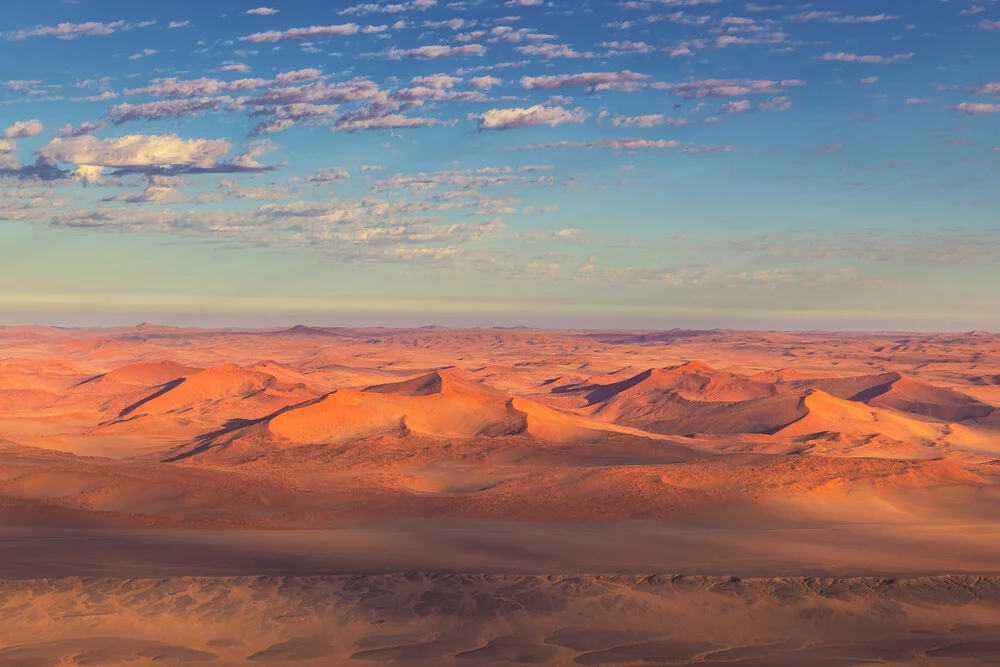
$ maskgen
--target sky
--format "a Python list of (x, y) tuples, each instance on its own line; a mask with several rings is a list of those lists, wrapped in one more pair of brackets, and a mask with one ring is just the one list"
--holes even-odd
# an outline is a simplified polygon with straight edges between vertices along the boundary
[(0, 30), (0, 324), (106, 325), (148, 321), (189, 326), (372, 325), (531, 326), (617, 328), (709, 327), (810, 329), (1000, 330), (1000, 3), (996, 0), (830, 0), (807, 4), (710, 0), (443, 0), (238, 2), (228, 1), (39, 0), (4, 4)]

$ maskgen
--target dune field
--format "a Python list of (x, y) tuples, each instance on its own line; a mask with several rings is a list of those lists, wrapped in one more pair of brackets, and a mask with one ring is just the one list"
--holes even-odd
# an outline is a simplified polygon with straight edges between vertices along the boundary
[(954, 334), (698, 331), (596, 331), (513, 329), (184, 329), (145, 325), (116, 329), (0, 328), (0, 665), (229, 664), (929, 665), (1000, 665), (1000, 337), (983, 331)]

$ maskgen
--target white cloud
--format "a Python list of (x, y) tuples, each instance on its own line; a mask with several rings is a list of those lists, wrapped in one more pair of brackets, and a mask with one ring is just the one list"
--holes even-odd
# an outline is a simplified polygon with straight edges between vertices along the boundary
[(740, 101), (727, 102), (720, 106), (719, 113), (724, 114), (738, 114), (750, 111), (752, 107), (749, 100), (738, 100)]
[(693, 155), (707, 154), (721, 152), (729, 152), (733, 150), (733, 146), (729, 145), (717, 145), (715, 146), (707, 146), (694, 148), (684, 149), (680, 151), (682, 154)]
[(259, 149), (235, 157), (230, 164), (219, 161), (231, 148), (230, 142), (222, 139), (200, 139), (184, 140), (175, 135), (129, 135), (117, 138), (100, 140), (88, 134), (64, 138), (56, 138), (38, 150), (37, 154), (48, 163), (74, 165), (76, 177), (86, 182), (99, 182), (104, 169), (113, 169), (125, 173), (142, 173), (155, 174), (242, 171), (252, 171), (266, 169), (253, 160), (260, 155)]
[(978, 86), (977, 86), (969, 90), (970, 93), (988, 95), (1000, 95), (1000, 82), (992, 82)]
[(464, 19), (456, 18), (447, 20), (441, 21), (425, 21), (423, 24), (424, 27), (433, 28), (448, 28), (452, 30), (458, 30), (471, 24)]
[(548, 125), (554, 127), (562, 123), (579, 123), (585, 121), (589, 114), (581, 108), (568, 110), (558, 106), (550, 107), (542, 105), (536, 105), (526, 108), (491, 109), (477, 117), (479, 130), (501, 130), (540, 125)]
[(617, 116), (610, 121), (614, 126), (647, 128), (665, 125), (672, 126), (680, 126), (688, 123), (688, 120), (683, 118), (674, 118), (668, 117), (663, 114), (648, 114), (650, 115), (632, 116)]
[(384, 13), (395, 14), (416, 11), (422, 11), (437, 5), (437, 0), (411, 0), (407, 2), (383, 4), (371, 3), (365, 3), (350, 7), (340, 11), (340, 15), (364, 15), (374, 13)]
[(517, 51), (525, 55), (531, 55), (540, 56), (543, 58), (579, 58), (586, 57), (587, 54), (582, 53), (565, 44), (541, 43), (543, 44), (534, 44), (517, 47)]
[(250, 9), (245, 11), (244, 14), (249, 15), (266, 16), (275, 14), (279, 12), (280, 10), (268, 7), (257, 7), (259, 8)]
[(356, 23), (346, 23), (346, 24), (323, 26), (314, 26), (290, 29), (282, 31), (269, 31), (256, 33), (239, 38), (240, 40), (252, 43), (272, 43), (283, 40), (295, 40), (316, 39), (357, 34), (359, 27)]
[(331, 184), (340, 183), (346, 180), (350, 179), (350, 174), (345, 168), (337, 166), (338, 167), (330, 167), (319, 170), (304, 179), (305, 181), (320, 184)]
[(37, 26), (33, 28), (8, 32), (6, 36), (10, 40), (21, 40), (28, 37), (47, 36), (54, 36), (60, 39), (71, 39), (81, 36), (106, 36), (114, 33), (116, 29), (126, 26), (124, 21), (116, 21), (111, 23), (89, 22), (77, 24), (71, 23), (63, 23), (53, 26)]
[(481, 90), (489, 90), (493, 87), (501, 84), (502, 80), (496, 77), (491, 76), (483, 76), (471, 78), (469, 82), (474, 89)]
[(406, 129), (429, 126), (436, 122), (432, 119), (427, 118), (409, 117), (394, 113), (372, 114), (363, 111), (349, 114), (338, 119), (333, 128), (334, 131), (344, 131), (352, 133), (357, 131), (372, 130), (383, 130)]
[(665, 149), (677, 147), (678, 142), (673, 140), (649, 140), (637, 138), (622, 138), (618, 139), (609, 139), (590, 142), (569, 141), (555, 142), (546, 144), (525, 146), (516, 150), (531, 150), (561, 148), (575, 148), (598, 149), (633, 151), (651, 149)]
[(133, 105), (126, 103), (116, 105), (108, 109), (104, 117), (115, 125), (119, 125), (132, 121), (143, 120), (150, 121), (187, 116), (208, 110), (215, 110), (226, 107), (239, 106), (231, 97), (203, 97), (151, 102), (137, 105)]
[(805, 82), (798, 80), (784, 80), (780, 81), (740, 79), (705, 79), (686, 82), (671, 86), (671, 92), (687, 99), (696, 99), (762, 94), (775, 94), (784, 91), (786, 87), (803, 86)]
[(81, 136), (101, 130), (108, 124), (103, 121), (97, 121), (95, 122), (84, 122), (77, 126), (73, 126), (68, 124), (56, 132), (56, 136), (60, 138), (69, 138)]
[(289, 129), (299, 122), (306, 120), (331, 116), (337, 111), (339, 105), (319, 105), (307, 103), (297, 103), (287, 105), (259, 108), (249, 115), (254, 116), (266, 116), (270, 119), (260, 123), (251, 131), (251, 135), (258, 135), (279, 132)]
[(172, 77), (155, 79), (148, 85), (140, 88), (126, 89), (126, 95), (147, 95), (172, 98), (201, 97), (233, 92), (248, 91), (276, 85), (287, 85), (322, 78), (322, 72), (314, 67), (280, 73), (273, 79), (251, 78), (238, 79), (231, 81), (202, 77), (198, 79), (183, 80)]
[(953, 108), (958, 113), (968, 115), (982, 115), (987, 114), (1000, 113), (1000, 104), (974, 103), (962, 102)]
[(348, 102), (368, 100), (375, 98), (382, 94), (376, 83), (363, 79), (354, 79), (334, 84), (329, 84), (320, 82), (297, 86), (271, 88), (258, 97), (246, 102), (263, 105), (279, 105), (299, 103)]
[(409, 49), (400, 49), (395, 46), (386, 52), (387, 57), (394, 59), (410, 58), (433, 59), (462, 55), (483, 55), (486, 48), (478, 44), (468, 44), (459, 46), (437, 45), (430, 45)]
[(528, 76), (523, 77), (520, 82), (524, 88), (532, 90), (550, 90), (577, 87), (584, 87), (593, 92), (604, 90), (628, 88), (630, 84), (649, 79), (649, 75), (637, 73), (627, 70), (619, 72), (589, 72), (577, 74), (561, 75), (550, 75), (534, 77)]
[(915, 53), (899, 54), (887, 57), (875, 55), (860, 55), (843, 52), (827, 52), (820, 59), (827, 61), (867, 64), (888, 64), (912, 58)]
[(841, 23), (845, 24), (858, 23), (876, 23), (900, 18), (900, 15), (890, 15), (886, 14), (868, 15), (859, 16), (855, 15), (844, 15), (836, 11), (820, 10), (815, 10), (790, 15), (786, 17), (788, 21), (800, 23), (818, 20), (829, 23)]
[(19, 139), (31, 137), (39, 135), (44, 132), (44, 126), (40, 121), (32, 119), (33, 120), (19, 121), (14, 123), (5, 130), (2, 136), (7, 139)]

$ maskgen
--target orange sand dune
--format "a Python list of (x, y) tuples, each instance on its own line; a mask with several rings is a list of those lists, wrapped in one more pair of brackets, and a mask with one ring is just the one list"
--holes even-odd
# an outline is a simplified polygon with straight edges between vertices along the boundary
[[(515, 397), (475, 381), (469, 376), (453, 369), (444, 369), (399, 382), (372, 386), (362, 390), (340, 389), (321, 398), (282, 410), (268, 419), (219, 436), (214, 441), (202, 442), (189, 451), (203, 452), (217, 445), (232, 448), (234, 442), (267, 442), (270, 448), (331, 444), (385, 435), (467, 439), (523, 436), (551, 443), (596, 442), (609, 437), (626, 437), (656, 440), (659, 436), (634, 429), (596, 421)], [(241, 444), (235, 451), (245, 451)]]
[(246, 411), (247, 405), (243, 401), (249, 401), (253, 404), (263, 404), (262, 409), (268, 409), (274, 404), (308, 397), (313, 392), (303, 385), (285, 382), (268, 373), (240, 368), (234, 365), (225, 365), (196, 372), (160, 388), (145, 399), (128, 408), (121, 416), (152, 414), (163, 414), (217, 406), (224, 401), (239, 401), (239, 411)]
[(994, 408), (954, 390), (938, 387), (894, 373), (887, 374), (838, 378), (800, 380), (787, 383), (789, 387), (819, 389), (835, 397), (924, 416), (943, 421), (956, 422), (987, 417), (994, 412)]
[(241, 368), (231, 364), (201, 370), (149, 390), (126, 405), (93, 431), (98, 435), (122, 435), (131, 434), (135, 437), (145, 436), (157, 441), (184, 441), (203, 433), (216, 430), (236, 420), (257, 420), (281, 409), (319, 396), (320, 392), (292, 377), (283, 379), (262, 371)]
[(467, 438), (483, 435), (506, 435), (522, 432), (526, 426), (524, 416), (512, 407), (510, 396), (465, 378), (455, 371), (443, 370), (402, 382), (373, 386), (361, 391), (339, 390), (312, 404), (284, 412), (269, 421), (269, 430), (277, 436), (298, 443), (324, 443), (401, 430), (426, 435)]
[(617, 383), (597, 387), (573, 388), (573, 393), (585, 393), (590, 404), (604, 403), (614, 399), (619, 402), (632, 401), (654, 401), (664, 394), (671, 394), (690, 401), (734, 402), (766, 397), (778, 393), (772, 385), (753, 381), (745, 377), (717, 370), (700, 361), (692, 361), (676, 367), (660, 369), (651, 369)]
[(779, 438), (794, 438), (801, 442), (820, 441), (823, 454), (844, 455), (850, 453), (854, 455), (899, 458), (942, 455), (932, 449), (949, 432), (940, 424), (920, 421), (890, 411), (836, 398), (822, 391), (813, 389), (801, 399), (801, 407), (807, 412), (802, 418), (773, 434)]
[(142, 388), (155, 387), (194, 373), (201, 369), (169, 361), (159, 362), (141, 362), (119, 367), (101, 375), (86, 380), (74, 386), (74, 389), (95, 393), (100, 392), (115, 393)]

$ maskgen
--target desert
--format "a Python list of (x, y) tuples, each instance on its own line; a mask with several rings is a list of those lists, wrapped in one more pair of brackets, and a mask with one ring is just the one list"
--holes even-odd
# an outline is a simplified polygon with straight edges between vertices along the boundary
[(0, 0), (0, 667), (304, 666), (468, 667), (493, 666), (967, 667), (1000, 664), (1000, 74), (1000, 0), (785, 2), (733, 0)]
[(0, 664), (518, 664), (951, 665), (994, 664), (1000, 615), (1000, 394), (991, 379), (1000, 368), (1000, 338), (991, 334), (795, 333), (718, 330), (627, 331), (418, 328), (185, 329), (147, 325), (100, 329), (0, 327), (0, 501)]

